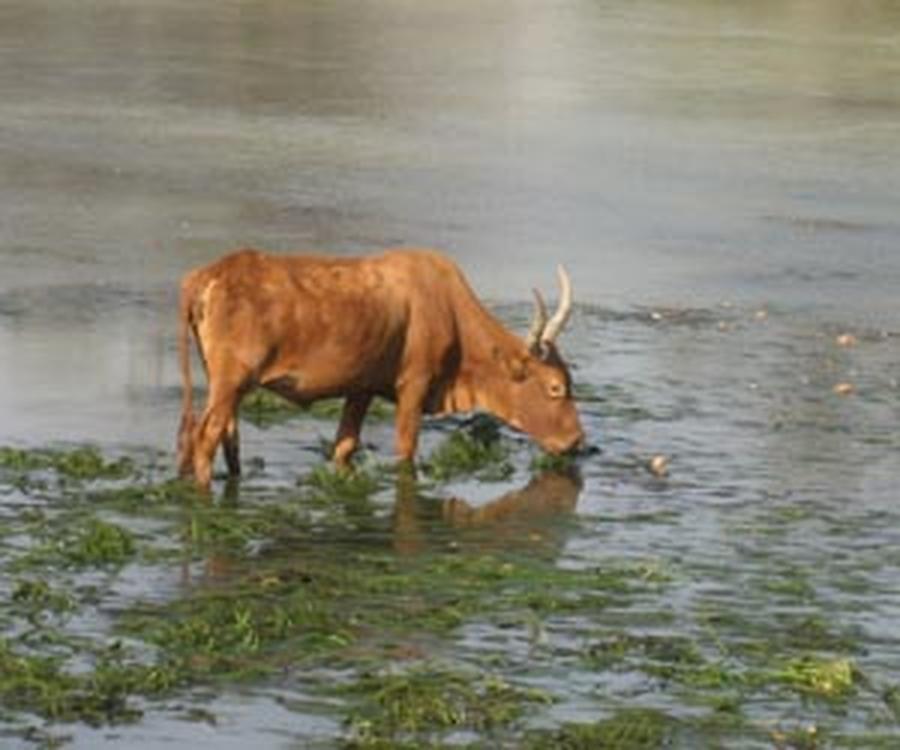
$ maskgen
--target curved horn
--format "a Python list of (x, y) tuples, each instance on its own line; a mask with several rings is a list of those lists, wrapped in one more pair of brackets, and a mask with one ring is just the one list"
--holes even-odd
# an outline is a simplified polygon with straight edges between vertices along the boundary
[(532, 290), (535, 298), (535, 309), (534, 314), (530, 328), (526, 337), (526, 345), (529, 350), (533, 350), (537, 348), (542, 338), (547, 322), (547, 312), (546, 305), (539, 291), (536, 288)]
[(571, 281), (568, 274), (563, 266), (559, 265), (557, 270), (560, 284), (560, 298), (558, 308), (544, 329), (540, 339), (541, 344), (552, 344), (564, 328), (570, 317), (572, 308), (572, 292)]

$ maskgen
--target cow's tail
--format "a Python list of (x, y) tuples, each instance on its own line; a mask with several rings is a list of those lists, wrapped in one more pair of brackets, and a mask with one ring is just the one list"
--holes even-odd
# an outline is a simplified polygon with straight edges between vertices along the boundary
[(191, 285), (187, 279), (182, 283), (179, 308), (178, 335), (178, 348), (182, 388), (182, 412), (177, 441), (179, 476), (187, 477), (193, 474), (193, 459), (195, 418), (193, 404), (193, 388), (191, 370), (190, 338), (193, 327), (192, 312), (194, 303)]

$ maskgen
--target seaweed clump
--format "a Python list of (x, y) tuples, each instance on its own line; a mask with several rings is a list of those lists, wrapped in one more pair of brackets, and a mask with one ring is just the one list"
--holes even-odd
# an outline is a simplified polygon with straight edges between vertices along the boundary
[(43, 471), (53, 471), (62, 477), (79, 480), (110, 479), (123, 479), (132, 475), (135, 471), (134, 463), (130, 458), (124, 457), (112, 460), (107, 460), (98, 449), (92, 446), (83, 446), (68, 450), (53, 450), (47, 449), (31, 450), (0, 446), (0, 468), (20, 475)]
[(502, 437), (498, 424), (491, 417), (479, 416), (464, 428), (453, 433), (433, 451), (423, 466), (423, 470), (428, 477), (435, 481), (445, 481), (464, 475), (474, 475), (479, 481), (499, 481), (510, 477), (514, 471), (510, 458), (510, 449)]
[(429, 664), (423, 664), (401, 672), (385, 672), (367, 675), (344, 691), (349, 695), (363, 697), (363, 704), (348, 720), (353, 736), (347, 746), (354, 748), (395, 747), (397, 741), (403, 742), (418, 738), (424, 733), (450, 729), (482, 731), (513, 725), (532, 704), (547, 704), (553, 701), (549, 695), (539, 690), (517, 686), (495, 675), (476, 673)]
[(528, 750), (652, 750), (669, 746), (679, 723), (669, 715), (655, 709), (622, 709), (607, 719), (591, 723), (568, 723), (555, 730), (531, 732), (524, 746)]

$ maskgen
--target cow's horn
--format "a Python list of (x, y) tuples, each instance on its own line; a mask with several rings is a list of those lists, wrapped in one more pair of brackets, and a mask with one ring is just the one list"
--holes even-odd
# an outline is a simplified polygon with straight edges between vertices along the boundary
[(541, 344), (552, 344), (564, 328), (571, 314), (572, 304), (572, 291), (570, 278), (564, 267), (560, 265), (557, 270), (560, 284), (560, 300), (557, 310), (545, 327), (540, 338)]
[(545, 303), (539, 291), (534, 287), (533, 292), (535, 300), (535, 309), (534, 314), (530, 328), (526, 337), (526, 345), (529, 350), (535, 350), (542, 339), (545, 328), (547, 324), (547, 312)]

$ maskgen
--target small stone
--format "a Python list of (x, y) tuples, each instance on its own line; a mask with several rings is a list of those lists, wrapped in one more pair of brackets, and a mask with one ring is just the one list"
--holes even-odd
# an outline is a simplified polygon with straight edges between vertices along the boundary
[(666, 477), (668, 473), (669, 460), (666, 456), (659, 454), (652, 457), (648, 463), (648, 468), (653, 475), (660, 478)]
[(844, 333), (836, 336), (836, 344), (841, 347), (847, 348), (855, 346), (858, 342), (856, 337), (852, 334), (848, 333)]
[(768, 317), (768, 311), (764, 309), (761, 309), (756, 311), (754, 316), (757, 321), (765, 321)]
[(842, 396), (846, 396), (851, 394), (855, 392), (855, 387), (852, 383), (846, 382), (836, 383), (833, 388), (833, 392), (837, 395)]

